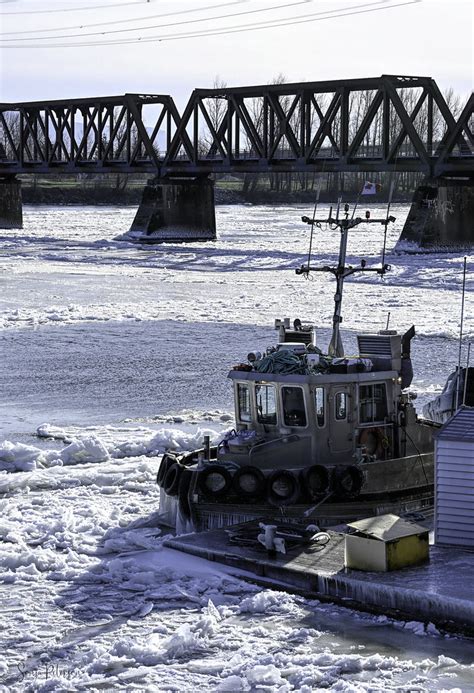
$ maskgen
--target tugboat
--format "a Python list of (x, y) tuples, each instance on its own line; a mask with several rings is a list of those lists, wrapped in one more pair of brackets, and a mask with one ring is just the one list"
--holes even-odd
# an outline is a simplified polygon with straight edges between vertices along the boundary
[(214, 448), (206, 439), (204, 448), (182, 455), (166, 452), (161, 462), (157, 477), (161, 492), (161, 511), (178, 531), (201, 531), (269, 517), (290, 522), (310, 521), (324, 528), (384, 513), (409, 514), (431, 509), (433, 505), (433, 422), (418, 419), (409, 389), (413, 376), (409, 347), (416, 330), (412, 326), (403, 335), (387, 328), (376, 334), (357, 335), (358, 355), (345, 356), (340, 330), (344, 279), (356, 272), (374, 272), (382, 276), (391, 269), (385, 262), (385, 250), (379, 267), (368, 267), (363, 259), (358, 266), (346, 266), (346, 251), (349, 231), (362, 223), (383, 225), (386, 237), (388, 225), (396, 220), (387, 212), (386, 218), (356, 217), (347, 204), (340, 215), (340, 203), (333, 217), (332, 207), (326, 219), (301, 217), (313, 229), (324, 224), (340, 233), (340, 246), (337, 266), (311, 267), (311, 245), (307, 263), (296, 270), (296, 274), (307, 277), (313, 272), (330, 272), (336, 280), (332, 336), (326, 353), (317, 345), (314, 327), (296, 319), (275, 320), (279, 342), (263, 351), (249, 352), (246, 362), (234, 366), (228, 376), (233, 381), (236, 427)]
[(426, 404), (423, 408), (423, 416), (428, 420), (441, 425), (447, 422), (458, 410), (462, 406), (474, 406), (474, 367), (458, 367), (455, 371), (450, 374), (442, 391), (434, 400)]

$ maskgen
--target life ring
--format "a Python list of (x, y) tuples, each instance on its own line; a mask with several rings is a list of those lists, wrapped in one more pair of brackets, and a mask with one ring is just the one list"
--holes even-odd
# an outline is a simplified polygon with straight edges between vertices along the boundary
[(198, 486), (201, 493), (206, 497), (211, 499), (220, 498), (226, 495), (230, 489), (232, 484), (232, 477), (229, 471), (221, 465), (213, 464), (208, 466), (199, 473)]
[(336, 468), (334, 475), (334, 481), (333, 485), (336, 495), (343, 498), (353, 498), (359, 495), (364, 483), (364, 475), (362, 471), (358, 466), (351, 465), (349, 466)]
[(169, 453), (165, 453), (162, 459), (158, 470), (156, 482), (159, 486), (163, 486), (163, 483), (167, 472), (171, 465), (175, 463), (177, 460), (175, 456)]
[(270, 504), (278, 507), (293, 504), (297, 502), (301, 494), (301, 488), (297, 477), (291, 470), (276, 470), (267, 478), (267, 497)]
[(194, 472), (193, 470), (184, 468), (180, 476), (178, 490), (178, 500), (179, 508), (183, 517), (187, 520), (191, 519), (191, 507), (189, 497), (189, 491)]
[(362, 429), (359, 436), (359, 445), (366, 449), (367, 454), (374, 456), (377, 458), (381, 458), (384, 452), (389, 447), (389, 442), (384, 432), (381, 428), (375, 428), (371, 427)]
[(265, 478), (263, 472), (257, 467), (247, 465), (239, 468), (235, 474), (233, 480), (233, 489), (239, 496), (243, 496), (247, 498), (259, 498), (265, 493)]
[(170, 496), (177, 496), (178, 494), (179, 485), (181, 474), (184, 468), (175, 461), (168, 469), (165, 476), (162, 486), (166, 494)]
[(330, 470), (328, 467), (321, 465), (312, 465), (301, 470), (300, 477), (302, 491), (308, 494), (311, 500), (315, 500), (327, 494), (329, 490), (331, 478), (330, 477)]

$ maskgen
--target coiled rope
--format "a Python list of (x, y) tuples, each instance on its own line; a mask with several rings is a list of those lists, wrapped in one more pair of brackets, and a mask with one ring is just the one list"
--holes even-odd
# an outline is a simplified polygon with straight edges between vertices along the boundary
[(291, 374), (306, 374), (307, 370), (306, 366), (300, 358), (301, 357), (286, 349), (285, 349), (269, 354), (254, 364), (254, 368), (257, 372), (266, 373)]

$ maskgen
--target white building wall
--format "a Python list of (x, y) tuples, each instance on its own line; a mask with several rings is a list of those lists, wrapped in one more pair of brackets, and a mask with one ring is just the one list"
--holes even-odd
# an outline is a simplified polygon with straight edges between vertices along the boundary
[(435, 444), (436, 484), (435, 539), (436, 544), (469, 547), (474, 549), (474, 443), (470, 441), (438, 439)]

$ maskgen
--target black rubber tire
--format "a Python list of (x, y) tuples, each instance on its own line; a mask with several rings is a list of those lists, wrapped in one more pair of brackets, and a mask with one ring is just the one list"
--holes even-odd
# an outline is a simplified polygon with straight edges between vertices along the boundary
[(191, 508), (189, 498), (189, 491), (193, 477), (196, 472), (186, 468), (182, 470), (179, 482), (178, 493), (178, 498), (179, 508), (183, 517), (187, 520), (191, 519)]
[(322, 465), (312, 465), (300, 471), (300, 479), (302, 491), (312, 500), (316, 500), (326, 495), (329, 491), (331, 480), (330, 468)]
[[(250, 465), (246, 465), (238, 469), (233, 478), (233, 491), (239, 496), (243, 496), (248, 499), (250, 498), (255, 499), (261, 498), (265, 494), (266, 484), (265, 477), (262, 471), (258, 468)], [(240, 487), (239, 483), (244, 475), (253, 475), (256, 479), (256, 487), (254, 491)]]
[[(270, 504), (277, 507), (294, 504), (297, 503), (301, 495), (301, 488), (297, 476), (292, 472), (288, 470), (276, 470), (267, 478), (267, 497)], [(280, 479), (284, 483), (289, 484), (289, 493), (285, 496), (275, 493), (272, 487), (275, 482)]]
[(183, 469), (184, 468), (175, 461), (168, 469), (162, 486), (164, 490), (167, 495), (172, 497), (178, 495), (178, 492), (180, 480)]
[(358, 467), (354, 465), (336, 468), (334, 476), (334, 491), (338, 497), (345, 498), (353, 498), (359, 495), (362, 489), (364, 482), (364, 475), (362, 470)]
[(156, 482), (161, 487), (163, 484), (167, 472), (171, 465), (177, 461), (174, 455), (170, 455), (169, 453), (165, 453), (162, 458), (159, 469), (158, 470)]
[[(200, 493), (207, 498), (212, 500), (214, 499), (221, 498), (227, 495), (232, 485), (232, 475), (224, 466), (213, 464), (208, 466), (199, 473), (198, 486)], [(224, 485), (222, 488), (215, 490), (209, 489), (206, 485), (206, 481), (211, 475), (216, 473), (220, 474), (224, 479)]]

